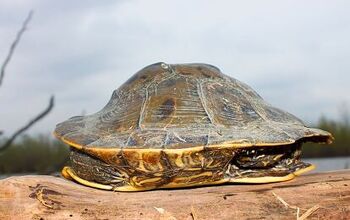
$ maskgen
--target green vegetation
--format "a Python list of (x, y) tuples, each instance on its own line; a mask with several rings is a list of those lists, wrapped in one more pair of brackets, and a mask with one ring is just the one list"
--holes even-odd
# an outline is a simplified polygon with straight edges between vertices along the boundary
[(0, 175), (4, 174), (17, 173), (27, 173), (50, 174), (59, 171), (64, 165), (68, 161), (69, 150), (67, 146), (57, 140), (53, 140), (49, 135), (40, 135), (33, 137), (27, 136), (23, 136), (9, 148), (2, 152), (0, 150)]
[(349, 114), (345, 113), (347, 114), (343, 114), (340, 121), (331, 120), (323, 116), (319, 119), (319, 122), (314, 126), (330, 132), (331, 132), (335, 139), (331, 145), (323, 145), (312, 143), (306, 143), (303, 148), (303, 157), (331, 157), (350, 156), (350, 121)]
[[(49, 174), (59, 172), (64, 165), (68, 160), (69, 151), (68, 147), (59, 141), (54, 139), (48, 135), (41, 135), (37, 136), (23, 136), (19, 139), (8, 149), (2, 152), (0, 150), (0, 175), (15, 173), (30, 173)], [(321, 117), (319, 122), (314, 126), (329, 131), (334, 135), (335, 139), (334, 143), (331, 145), (323, 145), (311, 143), (305, 144), (303, 150), (303, 157), (325, 157), (346, 156), (350, 156), (350, 122), (349, 118), (346, 114), (340, 121), (336, 121)], [(5, 141), (2, 139), (0, 143)]]

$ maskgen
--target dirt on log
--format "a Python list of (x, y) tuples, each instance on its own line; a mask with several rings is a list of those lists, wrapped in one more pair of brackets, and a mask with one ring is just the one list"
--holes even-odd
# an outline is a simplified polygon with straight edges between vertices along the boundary
[(58, 177), (38, 175), (11, 177), (0, 181), (0, 219), (143, 219), (188, 219), (192, 220), (209, 219), (350, 219), (350, 170), (305, 175), (288, 182), (268, 184), (250, 185), (225, 185), (185, 189), (165, 190), (158, 190), (142, 192), (116, 192), (104, 191), (85, 187)]

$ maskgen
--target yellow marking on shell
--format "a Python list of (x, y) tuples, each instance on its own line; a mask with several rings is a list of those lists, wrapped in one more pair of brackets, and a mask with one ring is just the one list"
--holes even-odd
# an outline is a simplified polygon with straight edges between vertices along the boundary
[(132, 177), (132, 183), (134, 184), (131, 184), (135, 186), (142, 187), (144, 184), (156, 182), (162, 179), (161, 177), (150, 178), (142, 180), (141, 181), (137, 180), (139, 178), (135, 176), (136, 177)]
[(311, 165), (305, 168), (298, 170), (293, 173), (295, 176), (298, 176), (306, 172), (308, 172), (313, 170), (317, 167), (315, 165), (311, 164)]
[[(170, 183), (157, 187), (160, 188), (174, 188), (183, 187), (198, 186), (205, 185), (218, 184), (223, 183), (229, 181), (226, 179), (215, 181), (195, 182), (191, 183), (192, 178), (204, 177), (202, 176), (210, 177), (214, 174), (210, 171), (191, 176), (187, 177), (180, 177), (174, 178)], [(139, 181), (138, 182), (137, 177), (133, 177), (131, 184), (133, 185), (128, 186), (124, 186), (115, 188), (115, 190), (119, 191), (140, 191), (152, 189), (157, 188), (156, 185), (151, 187), (145, 187), (142, 185), (149, 183), (157, 182), (162, 179), (162, 177), (158, 177), (154, 178), (146, 179)]]
[[(160, 162), (160, 154), (156, 155), (158, 154), (153, 152), (150, 152), (146, 153), (144, 152), (139, 154), (140, 155), (140, 159), (139, 170), (146, 172), (160, 172), (164, 170), (164, 168)], [(148, 166), (148, 170), (147, 168)]]
[(272, 159), (276, 161), (277, 161), (281, 159), (284, 155), (285, 154), (280, 154), (276, 156)]
[(114, 188), (114, 191), (122, 191), (126, 192), (139, 191), (143, 191), (155, 189), (161, 189), (178, 188), (182, 188), (198, 186), (215, 185), (225, 183), (229, 181), (230, 180), (226, 178), (225, 180), (224, 178), (219, 180), (211, 182), (201, 182), (187, 183), (181, 184), (183, 183), (177, 183), (171, 182), (167, 184), (157, 187), (156, 186), (148, 187), (136, 187), (131, 185), (127, 185)]
[(64, 177), (70, 180), (72, 180), (72, 179), (81, 184), (87, 186), (100, 189), (107, 190), (112, 190), (113, 188), (112, 186), (108, 185), (101, 184), (85, 180), (81, 178), (75, 174), (74, 170), (67, 166), (65, 166), (61, 172)]
[(164, 168), (160, 161), (162, 159), (160, 157), (162, 156), (160, 154), (156, 155), (159, 157), (157, 159), (159, 160), (156, 160), (156, 165), (158, 168), (157, 172), (165, 171), (164, 170)]
[(202, 167), (194, 167), (192, 168), (187, 168), (184, 170), (189, 171), (195, 171), (202, 170)]
[[(209, 169), (216, 168), (218, 161), (215, 161), (212, 157), (205, 158), (203, 154), (204, 147), (197, 147), (194, 152), (189, 149), (163, 149), (159, 151), (155, 151), (155, 149), (123, 149), (124, 156), (129, 162), (129, 158), (137, 159), (137, 164), (135, 163), (133, 167), (138, 170), (144, 172), (160, 172), (165, 170), (165, 168), (161, 162), (161, 155), (162, 151), (170, 157), (170, 161), (178, 168), (187, 169), (191, 170), (191, 165), (198, 166), (193, 169), (194, 170), (200, 167)], [(94, 156), (97, 156), (106, 162), (112, 164), (112, 162), (107, 158), (113, 158), (120, 153), (121, 149), (115, 148), (98, 148), (86, 147), (82, 149), (82, 151)], [(147, 156), (141, 156), (144, 155), (149, 155), (150, 153), (154, 158), (149, 160), (150, 165), (148, 167), (147, 160), (148, 162)], [(198, 157), (194, 161), (191, 155)], [(185, 156), (188, 160), (187, 162), (183, 161)], [(155, 169), (156, 166), (159, 169)], [(134, 155), (133, 157), (130, 155)]]
[[(290, 140), (286, 142), (266, 143), (255, 143), (255, 144), (244, 142), (240, 143), (236, 140), (237, 141), (227, 141), (220, 144), (216, 144), (207, 146), (207, 148), (212, 149), (216, 149), (239, 148), (247, 148), (255, 146), (255, 147), (272, 146), (287, 145), (292, 144), (296, 142), (296, 140)], [(172, 149), (170, 148), (166, 149), (158, 148), (154, 148), (154, 146), (147, 146), (143, 148), (132, 147), (128, 148), (123, 148), (123, 152), (133, 151), (137, 151), (141, 153), (160, 153), (162, 150), (166, 153), (172, 153), (179, 154), (189, 152), (197, 152), (202, 151), (204, 147), (202, 146), (193, 147), (187, 148)], [(86, 147), (91, 151), (89, 152), (98, 151), (110, 151), (116, 153), (120, 152), (120, 146), (108, 146), (104, 147), (96, 146), (90, 146)], [(61, 137), (54, 133), (56, 137), (60, 139), (65, 143), (77, 149), (84, 151), (85, 147)], [(321, 136), (325, 135), (316, 135), (305, 135), (304, 138), (307, 138)]]
[[(204, 164), (203, 163), (205, 159), (202, 154), (202, 152), (198, 152), (192, 153), (192, 152), (185, 151), (176, 154), (175, 165), (180, 168), (185, 168), (186, 172), (187, 170), (190, 171), (200, 170), (202, 169)], [(194, 157), (197, 157), (197, 159), (194, 159)]]
[(183, 162), (183, 153), (181, 154), (176, 154), (176, 158), (174, 162), (176, 166), (181, 168), (185, 167), (185, 164)]
[(195, 165), (195, 164), (192, 157), (191, 153), (188, 154), (184, 157), (187, 158), (188, 162), (187, 164), (190, 165)]
[(163, 176), (165, 174), (161, 173), (153, 173), (154, 176)]
[(235, 183), (269, 183), (278, 182), (287, 181), (295, 178), (295, 175), (292, 173), (285, 176), (279, 177), (270, 176), (264, 177), (249, 177), (237, 179), (231, 179), (230, 182)]
[[(204, 172), (196, 175), (183, 177), (178, 177), (174, 178), (172, 182), (176, 183), (177, 182), (182, 182), (180, 181), (186, 182), (190, 182), (191, 180), (192, 179), (205, 176), (207, 177), (211, 177), (213, 174), (212, 172), (208, 171), (206, 172)], [(184, 181), (182, 180), (186, 180)]]
[(272, 176), (260, 177), (248, 177), (237, 179), (230, 179), (229, 182), (234, 183), (269, 183), (286, 181), (294, 179), (295, 177), (300, 175), (304, 173), (312, 170), (316, 168), (315, 167), (314, 165), (310, 165), (310, 166), (296, 171), (285, 176), (277, 177)]
[(69, 180), (73, 180), (73, 179), (69, 173), (66, 171), (70, 168), (68, 167), (64, 167), (61, 172), (62, 176), (67, 179)]
[(264, 168), (268, 163), (269, 165), (269, 161), (262, 161)]
[(160, 172), (164, 171), (164, 167), (162, 165), (159, 160), (157, 162), (158, 172)]
[(136, 187), (129, 185), (126, 185), (122, 186), (113, 188), (114, 191), (129, 192), (137, 192), (151, 190), (157, 188), (155, 187)]
[[(197, 175), (186, 177), (182, 177), (174, 178), (173, 181), (167, 184), (161, 186), (158, 188), (180, 188), (197, 186), (214, 185), (225, 183), (229, 181), (229, 179), (227, 178), (223, 178), (215, 181), (197, 182), (192, 182), (191, 184), (190, 180), (194, 178), (200, 177), (205, 175), (212, 176), (212, 172), (205, 172)], [(183, 181), (183, 180), (187, 180), (188, 181)]]
[(213, 158), (206, 158), (205, 168), (211, 169), (209, 168), (216, 168), (214, 167), (216, 166), (211, 164), (215, 161), (214, 160)]
[(138, 157), (139, 163), (137, 169), (136, 167), (137, 170), (147, 172), (147, 170), (144, 165), (144, 162), (142, 158), (142, 153), (138, 153)]
[(146, 172), (149, 171), (145, 168), (144, 164), (144, 161), (141, 159), (140, 158), (139, 165), (136, 169), (139, 171), (143, 171)]
[(158, 159), (157, 164), (159, 168), (159, 171), (164, 171), (164, 167), (163, 166), (160, 162), (160, 159), (159, 161)]
[[(149, 169), (148, 170), (145, 166), (145, 161), (144, 161), (141, 159), (139, 163), (139, 167), (136, 168), (136, 170), (146, 172), (151, 172), (155, 170)], [(161, 171), (163, 170), (162, 166), (161, 169), (158, 170)], [(159, 166), (157, 162), (157, 166), (159, 169)]]

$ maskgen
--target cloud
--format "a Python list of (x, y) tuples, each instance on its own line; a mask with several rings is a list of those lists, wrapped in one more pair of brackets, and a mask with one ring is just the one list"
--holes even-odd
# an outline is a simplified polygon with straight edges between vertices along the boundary
[(56, 107), (50, 115), (34, 127), (31, 132), (49, 132), (53, 130), (56, 123), (85, 111), (91, 113), (98, 111), (106, 104), (112, 92), (137, 71), (148, 64), (161, 61), (172, 63), (193, 62), (205, 62), (218, 66), (223, 72), (252, 86), (269, 102), (290, 112), (309, 122), (316, 121), (321, 114), (336, 118), (340, 103), (350, 102), (349, 94), (350, 70), (349, 60), (350, 56), (350, 16), (347, 10), (350, 5), (347, 1), (309, 1), (305, 2), (285, 1), (221, 1), (215, 3), (211, 1), (140, 1), (84, 1), (84, 4), (70, 1), (18, 1), (3, 1), (0, 10), (0, 57), (4, 57), (13, 38), (22, 21), (30, 9), (35, 9), (35, 15), (9, 66), (3, 87), (0, 90), (0, 128), (10, 133), (44, 108), (51, 93), (57, 96)]

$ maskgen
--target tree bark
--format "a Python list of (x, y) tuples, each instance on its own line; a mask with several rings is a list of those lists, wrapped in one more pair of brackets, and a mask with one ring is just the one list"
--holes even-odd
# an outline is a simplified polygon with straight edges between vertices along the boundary
[(243, 219), (350, 219), (350, 170), (305, 175), (288, 182), (253, 185), (225, 185), (184, 189), (145, 191), (147, 192), (118, 192), (104, 191), (90, 188), (71, 182), (59, 177), (35, 175), (11, 177), (0, 181), (0, 219), (143, 219)]

